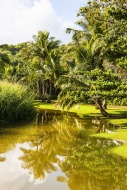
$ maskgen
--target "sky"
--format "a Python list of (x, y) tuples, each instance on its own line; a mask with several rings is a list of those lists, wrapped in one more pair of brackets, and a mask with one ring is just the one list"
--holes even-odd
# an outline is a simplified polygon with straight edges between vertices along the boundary
[(42, 31), (47, 30), (50, 34), (50, 36), (52, 36), (56, 38), (56, 40), (60, 40), (64, 43), (68, 43), (71, 39), (71, 34), (66, 34), (65, 30), (69, 27), (70, 28), (77, 28), (76, 24), (75, 23), (78, 19), (76, 15), (80, 7), (85, 5), (87, 1), (88, 0), (0, 0), (0, 45), (3, 44), (18, 44), (24, 42), (31, 41), (33, 35), (37, 35), (38, 31)]

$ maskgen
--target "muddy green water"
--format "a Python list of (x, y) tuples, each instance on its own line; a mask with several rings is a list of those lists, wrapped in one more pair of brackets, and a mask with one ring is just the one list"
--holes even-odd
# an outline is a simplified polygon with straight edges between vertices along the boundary
[(33, 123), (22, 125), (5, 127), (1, 126), (0, 131), (0, 190), (127, 190), (127, 160), (108, 153), (111, 147), (118, 146), (122, 144), (120, 141), (116, 141), (94, 138), (90, 137), (91, 134), (99, 132), (104, 132), (108, 130), (115, 131), (114, 127), (99, 120), (97, 118), (93, 120), (89, 119), (81, 118), (75, 114), (60, 114), (60, 112), (51, 112), (45, 111), (39, 114)]

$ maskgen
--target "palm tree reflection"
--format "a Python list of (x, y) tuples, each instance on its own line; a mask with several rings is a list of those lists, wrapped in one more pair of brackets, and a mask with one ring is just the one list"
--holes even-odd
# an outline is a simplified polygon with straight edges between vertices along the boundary
[[(33, 174), (35, 179), (44, 179), (47, 173), (55, 171), (59, 168), (66, 174), (66, 177), (60, 175), (57, 180), (67, 183), (71, 190), (109, 190), (114, 190), (118, 189), (123, 190), (127, 189), (127, 181), (126, 177), (127, 165), (127, 161), (119, 157), (110, 155), (108, 151), (110, 147), (117, 146), (122, 143), (109, 140), (93, 138), (89, 135), (96, 132), (95, 123), (93, 124), (91, 120), (84, 120), (79, 118), (74, 115), (70, 115), (62, 114), (64, 115), (57, 114), (55, 115), (51, 113), (45, 117), (41, 116), (41, 123), (39, 122), (36, 128), (36, 132), (29, 141), (29, 149), (21, 148), (23, 155), (19, 158), (22, 162), (22, 167), (29, 170), (30, 173)], [(60, 159), (62, 156), (62, 160)], [(43, 119), (46, 118), (46, 120)]]
[[(73, 148), (74, 142), (78, 141), (77, 137), (81, 131), (82, 129), (81, 124), (79, 124), (78, 120), (69, 116), (65, 115), (61, 116), (63, 117), (57, 115), (53, 115), (53, 117), (49, 119), (47, 124), (47, 119), (48, 115), (46, 118), (46, 121), (42, 120), (41, 121), (42, 123), (37, 126), (36, 131), (36, 133), (29, 142), (29, 149), (21, 148), (20, 148), (23, 153), (23, 155), (18, 159), (22, 160), (22, 166), (24, 169), (28, 169), (31, 174), (33, 174), (35, 179), (44, 179), (46, 174), (57, 170), (58, 167), (54, 164), (58, 164), (57, 165), (61, 162), (61, 160), (58, 156), (66, 157), (64, 156), (69, 156), (71, 153)], [(41, 113), (40, 118), (44, 118)], [(73, 126), (72, 123), (72, 119), (73, 121)], [(53, 121), (51, 124), (51, 120)], [(80, 130), (79, 128), (80, 125)]]
[(0, 162), (3, 162), (7, 159), (5, 157), (0, 157)]

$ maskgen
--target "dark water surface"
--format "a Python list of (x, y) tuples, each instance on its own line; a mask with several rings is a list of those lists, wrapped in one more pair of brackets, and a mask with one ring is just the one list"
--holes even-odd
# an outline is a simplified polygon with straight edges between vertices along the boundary
[(117, 156), (108, 154), (111, 147), (119, 146), (123, 142), (102, 139), (91, 137), (89, 136), (94, 133), (111, 131), (115, 130), (115, 127), (96, 118), (94, 120), (81, 118), (75, 114), (60, 114), (60, 112), (45, 111), (38, 114), (37, 119), (32, 124), (5, 127), (0, 127), (0, 190), (127, 190), (127, 160)]

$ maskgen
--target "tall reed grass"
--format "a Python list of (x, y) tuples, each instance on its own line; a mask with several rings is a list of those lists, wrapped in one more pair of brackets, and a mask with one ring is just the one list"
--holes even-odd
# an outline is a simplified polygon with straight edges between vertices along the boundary
[(33, 104), (33, 95), (29, 92), (28, 92), (27, 88), (21, 85), (15, 83), (11, 83), (4, 81), (0, 81), (0, 120), (5, 121), (16, 121), (27, 120), (31, 118), (34, 114), (35, 112)]

